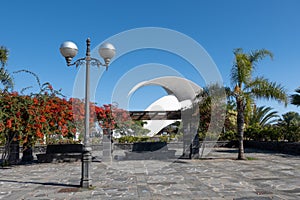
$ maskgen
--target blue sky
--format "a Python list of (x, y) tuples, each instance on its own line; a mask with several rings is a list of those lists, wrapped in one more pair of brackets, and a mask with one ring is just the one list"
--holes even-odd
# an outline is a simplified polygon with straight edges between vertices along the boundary
[[(78, 71), (72, 67), (67, 67), (64, 60), (59, 52), (59, 45), (66, 40), (71, 40), (75, 42), (80, 50), (77, 58), (85, 54), (85, 41), (87, 37), (91, 38), (93, 48), (108, 38), (121, 32), (136, 28), (149, 27), (159, 27), (171, 29), (182, 33), (192, 38), (204, 47), (217, 66), (221, 74), (225, 85), (230, 87), (230, 70), (233, 63), (233, 49), (241, 47), (246, 51), (264, 48), (274, 52), (274, 60), (266, 59), (257, 66), (255, 74), (280, 83), (286, 87), (288, 93), (292, 94), (296, 88), (300, 86), (299, 76), (300, 72), (300, 1), (294, 0), (194, 0), (187, 1), (163, 0), (140, 1), (130, 0), (125, 1), (119, 0), (102, 1), (98, 0), (75, 1), (71, 0), (53, 0), (49, 1), (29, 0), (25, 1), (9, 0), (1, 2), (0, 45), (6, 46), (10, 51), (7, 69), (11, 72), (22, 69), (27, 69), (37, 74), (42, 82), (49, 82), (57, 89), (62, 88), (62, 92), (68, 97), (72, 96), (73, 85)], [(111, 92), (116, 82), (128, 71), (136, 66), (148, 63), (159, 63), (173, 67), (186, 77), (203, 86), (203, 81), (194, 75), (193, 71), (187, 62), (169, 53), (156, 50), (147, 49), (126, 54), (112, 64), (110, 69), (104, 73), (96, 91), (96, 100), (99, 104), (110, 103)], [(135, 93), (130, 102), (130, 109), (135, 110), (144, 109), (152, 102), (165, 94), (161, 88), (154, 86), (140, 89)], [(15, 74), (16, 90), (29, 86), (34, 86), (33, 92), (37, 90), (37, 85), (34, 78), (26, 74)], [(258, 101), (259, 105), (265, 105), (273, 107), (281, 113), (289, 111), (299, 111), (300, 108), (290, 105), (286, 108), (275, 101)]]

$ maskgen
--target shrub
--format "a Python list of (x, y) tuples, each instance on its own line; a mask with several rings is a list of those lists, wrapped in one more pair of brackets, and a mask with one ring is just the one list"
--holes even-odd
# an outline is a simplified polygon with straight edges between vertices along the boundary
[(167, 142), (169, 141), (169, 137), (167, 136), (162, 136), (155, 138), (151, 137), (153, 138), (146, 136), (141, 137), (131, 136), (124, 136), (118, 139), (119, 144), (120, 143), (127, 143), (144, 142), (156, 142), (158, 141), (163, 142)]

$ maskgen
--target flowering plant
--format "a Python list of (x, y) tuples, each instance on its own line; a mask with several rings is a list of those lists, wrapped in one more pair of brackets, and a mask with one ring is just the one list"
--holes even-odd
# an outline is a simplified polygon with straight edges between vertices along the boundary
[[(121, 133), (121, 134), (126, 132), (134, 123), (131, 119), (129, 113), (126, 111), (110, 104), (105, 104), (101, 107), (95, 107), (95, 112), (97, 120), (102, 129), (113, 129)], [(104, 132), (105, 135), (108, 132)]]
[[(18, 140), (25, 146), (31, 146), (38, 141), (44, 141), (44, 139), (52, 135), (60, 135), (63, 137), (70, 138), (74, 137), (76, 130), (75, 124), (73, 122), (72, 104), (69, 103), (66, 99), (58, 97), (52, 93), (45, 93), (34, 95), (19, 95), (15, 92), (4, 92), (0, 94), (0, 133), (7, 141)], [(49, 84), (47, 87), (50, 92), (54, 89)]]
[[(2, 157), (4, 161), (9, 155), (9, 147), (12, 141), (19, 141), (25, 150), (31, 147), (37, 143), (72, 143), (74, 140), (77, 132), (82, 133), (84, 132), (85, 111), (84, 107), (85, 107), (84, 101), (76, 98), (71, 98), (67, 101), (64, 97), (59, 97), (61, 91), (56, 91), (48, 82), (42, 86), (41, 90), (38, 94), (24, 95), (20, 95), (16, 92), (10, 92), (6, 91), (0, 92), (0, 138), (4, 139), (5, 147), (5, 152)], [(94, 126), (97, 121), (103, 130), (114, 129), (124, 130), (129, 127), (132, 123), (127, 112), (111, 105), (96, 106), (96, 103), (90, 103), (90, 127)]]

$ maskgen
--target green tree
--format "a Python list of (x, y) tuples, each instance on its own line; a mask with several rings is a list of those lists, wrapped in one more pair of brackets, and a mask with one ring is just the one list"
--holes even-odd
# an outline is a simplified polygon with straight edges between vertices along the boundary
[(293, 111), (289, 112), (288, 112), (282, 115), (282, 119), (279, 121), (282, 123), (289, 127), (289, 126), (294, 125), (300, 125), (299, 123), (300, 121), (300, 117), (299, 113), (295, 112), (291, 112)]
[(281, 127), (283, 128), (282, 132), (283, 131), (284, 140), (287, 140), (291, 142), (296, 142), (300, 140), (300, 117), (299, 113), (290, 111), (292, 112), (288, 112), (282, 115), (282, 117), (278, 122), (279, 127)]
[(270, 107), (266, 107), (264, 106), (258, 107), (254, 106), (251, 114), (249, 120), (249, 126), (253, 125), (257, 125), (256, 124), (263, 127), (271, 124), (278, 121), (279, 116), (277, 111), (271, 111), (274, 109)]
[(9, 73), (8, 72), (5, 68), (6, 65), (8, 60), (8, 49), (6, 47), (2, 46), (0, 46), (0, 65), (1, 63), (0, 70), (0, 81), (4, 87), (4, 90), (11, 89), (12, 89), (14, 85), (13, 80)]
[(274, 126), (273, 126), (275, 122), (277, 122), (280, 117), (277, 113), (279, 112), (273, 110), (273, 108), (264, 106), (258, 107), (255, 106), (257, 105), (254, 105), (251, 113), (249, 118), (249, 122), (245, 130), (245, 138), (250, 139), (252, 139), (258, 141), (277, 140), (277, 142), (280, 138), (280, 136)]
[(299, 88), (294, 91), (298, 93), (299, 94), (295, 94), (291, 95), (290, 99), (291, 97), (291, 104), (298, 106), (300, 106), (300, 86)]
[(244, 136), (245, 113), (249, 113), (251, 105), (254, 101), (254, 99), (258, 99), (262, 98), (267, 99), (275, 99), (286, 104), (287, 104), (287, 96), (285, 90), (281, 85), (274, 82), (269, 82), (267, 78), (261, 77), (252, 77), (254, 69), (259, 61), (268, 56), (273, 59), (273, 54), (269, 51), (264, 49), (253, 51), (249, 53), (244, 53), (242, 49), (239, 48), (234, 50), (235, 61), (231, 71), (231, 81), (234, 88), (230, 91), (230, 95), (234, 98), (236, 102), (237, 114), (237, 133), (239, 138), (239, 144), (238, 159), (245, 159), (243, 142)]
[[(220, 133), (213, 130), (209, 130), (210, 124), (213, 117), (214, 117), (214, 123), (218, 123), (218, 127), (223, 127), (223, 129), (229, 130), (229, 126), (227, 126), (229, 121), (229, 120), (226, 119), (226, 107), (227, 107), (225, 102), (224, 101), (224, 97), (226, 97), (225, 92), (226, 92), (224, 87), (219, 85), (219, 84), (214, 83), (207, 86), (207, 87), (203, 88), (203, 90), (197, 94), (195, 101), (198, 105), (199, 119), (198, 131), (200, 140), (204, 140), (205, 138), (218, 139)], [(211, 112), (214, 112), (216, 116), (211, 116), (214, 114)]]

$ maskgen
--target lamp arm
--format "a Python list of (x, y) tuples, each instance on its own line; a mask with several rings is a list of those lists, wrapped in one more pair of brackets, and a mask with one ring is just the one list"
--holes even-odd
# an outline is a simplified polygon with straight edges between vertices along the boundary
[[(95, 66), (99, 67), (102, 66), (106, 66), (106, 70), (108, 66), (105, 64), (101, 63), (98, 59), (94, 58), (90, 58), (90, 62), (91, 66)], [(72, 63), (68, 63), (67, 61), (67, 66), (71, 66), (75, 65), (76, 67), (76, 68), (81, 65), (85, 63), (86, 61), (86, 56), (85, 58), (81, 58)]]
[(67, 66), (71, 66), (76, 65), (76, 68), (80, 65), (84, 63), (86, 59), (87, 58), (81, 58), (73, 62), (74, 63), (68, 62), (67, 58), (66, 57), (67, 62)]
[(106, 66), (107, 67), (105, 64), (101, 63), (98, 59), (90, 57), (92, 58), (90, 58), (91, 60), (91, 65), (94, 66), (100, 67), (101, 66)]

